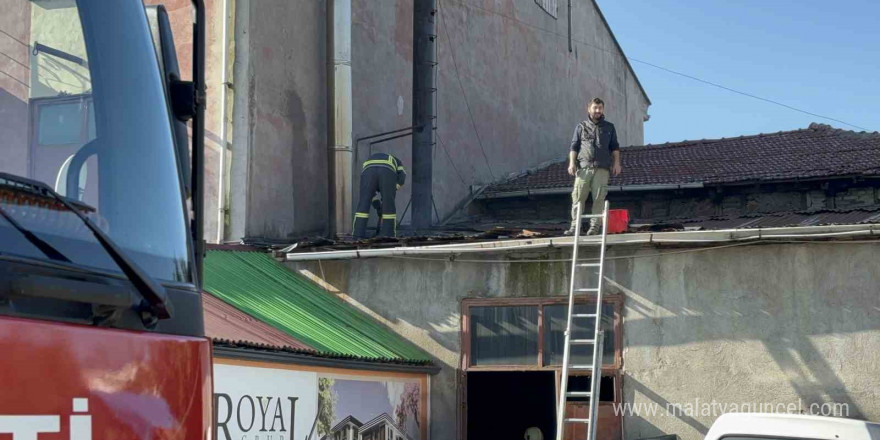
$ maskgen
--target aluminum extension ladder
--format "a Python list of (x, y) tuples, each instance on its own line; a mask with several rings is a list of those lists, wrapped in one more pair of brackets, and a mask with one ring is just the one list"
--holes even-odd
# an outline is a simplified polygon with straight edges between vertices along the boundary
[[(567, 426), (574, 424), (587, 424), (587, 440), (596, 440), (597, 417), (604, 336), (604, 331), (600, 331), (601, 321), (604, 271), (608, 220), (609, 202), (605, 201), (603, 212), (599, 214), (582, 215), (580, 205), (577, 210), (577, 216), (580, 220), (576, 223), (572, 251), (572, 263), (568, 304), (567, 321), (565, 333), (563, 364), (557, 413), (557, 427), (556, 440), (562, 440)], [(599, 257), (598, 263), (578, 263), (578, 250), (581, 243), (581, 224), (583, 219), (601, 219), (602, 223)], [(565, 418), (566, 403), (570, 397), (589, 398), (589, 418)], [(581, 391), (569, 392), (567, 388), (569, 376), (571, 370), (592, 371), (590, 391)], [(594, 319), (594, 339), (577, 339), (572, 337), (572, 319)], [(572, 345), (589, 345), (593, 347), (592, 365), (584, 365), (570, 364), (570, 353)], [(598, 268), (598, 283), (596, 287), (575, 288), (576, 276), (579, 268)], [(575, 295), (579, 293), (595, 294), (596, 303), (592, 313), (579, 314), (573, 313)]]

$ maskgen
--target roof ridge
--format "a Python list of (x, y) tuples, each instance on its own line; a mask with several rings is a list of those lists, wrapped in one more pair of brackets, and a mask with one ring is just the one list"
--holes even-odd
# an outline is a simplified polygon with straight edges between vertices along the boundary
[(544, 161), (532, 167), (521, 170), (517, 172), (510, 172), (507, 176), (500, 178), (493, 182), (488, 183), (484, 186), (489, 187), (498, 185), (502, 185), (527, 176), (534, 174), (559, 163), (562, 163), (566, 160), (567, 156), (563, 157)]
[[(802, 128), (800, 129), (773, 132), (771, 133), (759, 133), (748, 135), (743, 135), (732, 137), (727, 137), (693, 140), (686, 140), (674, 142), (667, 142), (660, 144), (648, 144), (628, 146), (626, 149), (639, 149), (687, 147), (696, 144), (709, 144), (724, 141), (750, 139), (784, 135), (794, 133), (806, 132), (811, 130), (811, 128)], [(812, 131), (818, 131), (814, 129)]]
[(685, 140), (673, 142), (667, 142), (660, 144), (654, 144), (632, 145), (624, 148), (629, 149), (656, 148), (665, 148), (684, 147), (696, 144), (708, 144), (723, 141), (749, 139), (765, 137), (776, 136), (812, 131), (816, 132), (820, 131), (833, 132), (836, 134), (848, 134), (857, 135), (861, 137), (880, 136), (880, 132), (876, 131), (872, 132), (864, 131), (847, 130), (829, 125), (813, 122), (808, 127), (804, 128), (765, 133), (763, 132), (750, 135), (743, 135), (732, 137), (727, 137), (693, 140)]

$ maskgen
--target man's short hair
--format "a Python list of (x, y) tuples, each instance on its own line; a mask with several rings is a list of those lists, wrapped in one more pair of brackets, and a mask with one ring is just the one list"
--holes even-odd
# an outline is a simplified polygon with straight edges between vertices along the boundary
[(589, 101), (588, 106), (592, 105), (593, 104), (600, 105), (604, 106), (604, 101), (601, 99), (597, 97), (595, 97)]

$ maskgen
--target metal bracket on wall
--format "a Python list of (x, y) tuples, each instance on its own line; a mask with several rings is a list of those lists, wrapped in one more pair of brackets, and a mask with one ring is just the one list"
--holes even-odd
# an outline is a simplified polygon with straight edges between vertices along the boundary
[(355, 151), (355, 163), (360, 163), (359, 156), (359, 146), (361, 141), (380, 138), (391, 135), (398, 134), (397, 136), (386, 138), (371, 142), (369, 145), (369, 151), (372, 155), (372, 145), (373, 145), (400, 138), (412, 135), (413, 130), (422, 128), (421, 124), (408, 127), (380, 133), (363, 137), (356, 138), (354, 147)]

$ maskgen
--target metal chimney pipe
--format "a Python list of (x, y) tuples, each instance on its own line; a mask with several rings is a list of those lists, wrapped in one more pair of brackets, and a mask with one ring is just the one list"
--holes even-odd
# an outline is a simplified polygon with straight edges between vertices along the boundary
[(413, 125), (421, 128), (414, 130), (412, 145), (412, 207), (412, 224), (415, 229), (428, 229), (432, 223), (432, 153), (434, 145), (434, 122), (436, 118), (434, 114), (434, 106), (436, 54), (436, 0), (414, 0), (413, 67)]

